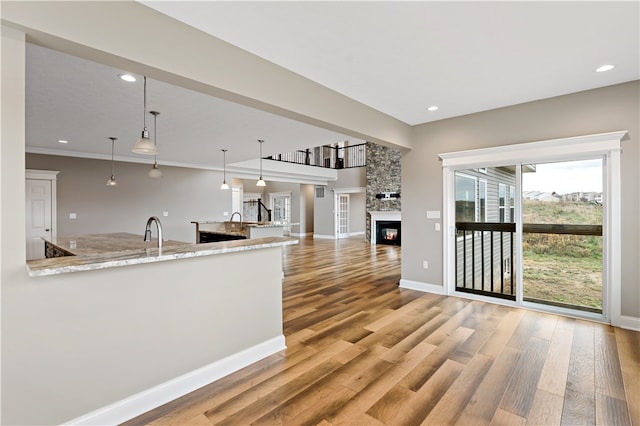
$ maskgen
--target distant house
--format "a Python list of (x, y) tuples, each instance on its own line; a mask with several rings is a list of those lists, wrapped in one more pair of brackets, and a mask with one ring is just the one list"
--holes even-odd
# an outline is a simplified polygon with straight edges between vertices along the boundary
[(560, 202), (561, 197), (555, 193), (551, 193), (538, 191), (524, 191), (523, 194), (523, 198), (527, 200), (533, 200), (543, 202)]

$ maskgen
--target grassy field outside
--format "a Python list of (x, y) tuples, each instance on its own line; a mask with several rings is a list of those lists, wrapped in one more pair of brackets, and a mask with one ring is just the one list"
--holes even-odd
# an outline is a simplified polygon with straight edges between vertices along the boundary
[[(598, 309), (602, 309), (602, 236), (589, 236), (523, 233), (523, 273), (524, 297), (527, 298)], [(581, 224), (602, 225), (603, 209), (601, 205), (585, 202), (561, 202), (555, 203), (525, 200), (523, 206), (523, 223), (556, 224)]]

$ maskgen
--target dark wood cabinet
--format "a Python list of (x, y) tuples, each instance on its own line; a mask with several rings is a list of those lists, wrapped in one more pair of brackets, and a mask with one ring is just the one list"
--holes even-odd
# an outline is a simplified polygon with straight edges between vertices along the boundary
[(199, 243), (205, 243), (225, 241), (244, 239), (246, 239), (246, 236), (238, 235), (233, 235), (220, 233), (200, 231), (199, 234)]
[(47, 258), (51, 258), (67, 256), (74, 256), (74, 254), (63, 249), (45, 240), (45, 257)]

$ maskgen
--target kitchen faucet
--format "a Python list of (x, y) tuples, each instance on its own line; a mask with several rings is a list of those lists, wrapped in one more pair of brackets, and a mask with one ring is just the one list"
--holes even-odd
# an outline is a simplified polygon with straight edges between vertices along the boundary
[(148, 219), (146, 225), (144, 241), (151, 241), (151, 223), (155, 221), (157, 227), (158, 235), (158, 249), (161, 249), (163, 244), (163, 235), (162, 226), (160, 220), (155, 216), (153, 216)]
[(233, 212), (229, 220), (229, 221), (233, 221), (233, 217), (237, 214), (240, 218), (240, 223), (242, 223), (242, 216), (240, 212), (238, 211), (234, 212)]

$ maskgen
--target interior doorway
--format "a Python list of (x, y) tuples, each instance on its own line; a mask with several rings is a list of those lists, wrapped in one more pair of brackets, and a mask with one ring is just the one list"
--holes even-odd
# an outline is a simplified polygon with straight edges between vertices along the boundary
[(337, 215), (336, 216), (336, 227), (337, 225), (336, 234), (338, 239), (347, 238), (350, 236), (349, 221), (349, 204), (350, 198), (348, 193), (337, 193), (336, 196)]
[(55, 238), (57, 232), (56, 207), (56, 189), (57, 171), (49, 171), (27, 170), (26, 175), (25, 187), (26, 191), (25, 195), (26, 205), (25, 225), (26, 245), (26, 259), (29, 260), (41, 259), (45, 258), (45, 248), (44, 239), (51, 240)]

